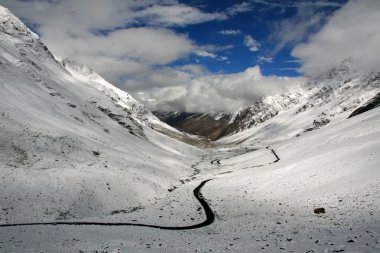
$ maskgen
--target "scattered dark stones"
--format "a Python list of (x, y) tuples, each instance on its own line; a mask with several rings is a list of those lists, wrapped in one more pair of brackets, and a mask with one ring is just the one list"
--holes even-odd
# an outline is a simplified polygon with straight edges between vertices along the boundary
[(317, 129), (326, 125), (330, 123), (330, 120), (326, 118), (318, 118), (320, 119), (315, 119), (313, 122), (313, 124), (315, 128), (316, 129)]
[(80, 122), (82, 123), (85, 122), (81, 119), (75, 116), (74, 115), (74, 119), (75, 119)]
[(55, 96), (62, 97), (60, 93), (56, 92), (52, 92), (48, 94), (52, 95), (50, 96)]
[(321, 207), (319, 208), (315, 208), (314, 211), (315, 214), (322, 214), (326, 213), (326, 212), (325, 208)]
[[(130, 134), (132, 134), (138, 137), (146, 138), (145, 134), (141, 125), (136, 122), (130, 115), (132, 113), (128, 112), (127, 111), (128, 115), (114, 114), (110, 109), (101, 107), (101, 106), (96, 107), (102, 112), (106, 114), (109, 117), (120, 125), (128, 130)], [(134, 127), (133, 128), (131, 124), (129, 124), (124, 120), (128, 120), (133, 123)]]

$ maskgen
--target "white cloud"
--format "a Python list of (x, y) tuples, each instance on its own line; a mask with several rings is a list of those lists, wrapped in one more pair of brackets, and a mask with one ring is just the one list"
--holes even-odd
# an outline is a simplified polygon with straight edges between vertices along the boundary
[(179, 67), (179, 70), (192, 74), (194, 77), (201, 76), (208, 74), (209, 74), (208, 69), (201, 65), (192, 64), (188, 64), (190, 65), (186, 65)]
[[(224, 14), (216, 13), (207, 13), (193, 7), (179, 3), (175, 0), (141, 0), (137, 1), (131, 0), (65, 0), (61, 1), (43, 0), (20, 1), (16, 0), (0, 0), (2, 4), (8, 7), (17, 15), (37, 25), (38, 31), (43, 41), (56, 56), (63, 58), (69, 58), (89, 66), (112, 82), (120, 84), (120, 80), (127, 78), (130, 80), (145, 79), (145, 75), (153, 71), (157, 80), (156, 72), (160, 69), (157, 65), (164, 66), (180, 59), (184, 59), (190, 54), (194, 53), (206, 57), (217, 59), (215, 52), (224, 49), (211, 45), (200, 46), (183, 34), (177, 33), (167, 27), (199, 23), (227, 18)], [(161, 67), (166, 74), (167, 69)]]
[(296, 15), (290, 18), (276, 22), (272, 25), (271, 30), (271, 34), (268, 39), (269, 42), (275, 42), (275, 46), (273, 51), (271, 52), (273, 56), (286, 47), (292, 48), (297, 44), (305, 40), (310, 33), (311, 32), (319, 29), (322, 24), (327, 18), (327, 14), (323, 12), (320, 12), (312, 6), (307, 5), (304, 3), (298, 6)]
[(208, 52), (203, 50), (197, 50), (199, 51), (195, 51), (195, 54), (198, 56), (202, 57), (206, 57), (213, 58), (213, 59), (217, 58), (217, 55), (213, 53)]
[(208, 52), (209, 51), (201, 50), (197, 50), (199, 51), (195, 51), (195, 55), (196, 55), (200, 57), (205, 57), (214, 59), (219, 61), (223, 61), (227, 62), (229, 59), (228, 57), (224, 56), (220, 56), (216, 54)]
[(380, 16), (380, 1), (376, 0), (355, 0), (348, 3), (334, 14), (334, 15), (320, 31), (311, 37), (307, 43), (296, 46), (292, 52), (293, 56), (302, 59), (301, 71), (307, 75), (317, 75), (327, 71), (347, 58), (351, 56), (361, 71), (380, 71), (380, 59), (379, 55), (380, 49), (380, 28), (379, 24)]
[(228, 62), (229, 58), (225, 56), (221, 56), (220, 59), (221, 61), (225, 61)]
[(222, 20), (227, 19), (226, 15), (222, 13), (205, 13), (195, 8), (186, 5), (180, 4), (176, 4), (178, 5), (164, 6), (156, 5), (134, 13), (134, 17), (137, 19), (141, 19), (143, 23), (147, 23), (151, 25), (176, 26), (182, 26), (190, 24), (196, 24), (205, 22), (213, 20)]
[(248, 106), (255, 102), (259, 97), (273, 93), (273, 92), (287, 90), (304, 81), (304, 78), (288, 78), (272, 76), (263, 76), (259, 66), (246, 69), (244, 72), (234, 74), (220, 75), (210, 75), (194, 77), (187, 83), (180, 85), (154, 90), (144, 93), (144, 100), (151, 99), (149, 105), (151, 109), (156, 110), (182, 111), (199, 112), (222, 111), (234, 111)]
[(231, 7), (227, 9), (227, 14), (230, 16), (234, 16), (240, 13), (251, 11), (253, 7), (251, 3), (247, 2), (241, 2), (243, 3), (239, 3), (235, 4)]
[(268, 57), (260, 56), (258, 58), (259, 63), (260, 62), (272, 63), (273, 62), (273, 58), (272, 57)]
[(226, 30), (222, 30), (218, 32), (219, 34), (226, 35), (237, 35), (241, 34), (241, 30), (237, 29), (233, 30), (235, 29), (228, 29)]
[(52, 51), (59, 56), (64, 56), (85, 64), (91, 67), (111, 81), (117, 83), (119, 79), (125, 76), (136, 75), (143, 73), (152, 66), (159, 65), (164, 65), (185, 57), (196, 49), (196, 45), (185, 36), (179, 35), (170, 30), (154, 28), (129, 28), (108, 33), (107, 35), (96, 35), (89, 33), (82, 33), (81, 35), (72, 37), (66, 33), (55, 31), (48, 31), (44, 32), (44, 29), (50, 29), (50, 27), (43, 27), (42, 30), (45, 35), (43, 38)]
[(196, 64), (190, 64), (182, 66), (174, 67), (166, 67), (164, 66), (147, 68), (133, 75), (128, 76), (128, 77), (121, 86), (121, 88), (127, 89), (129, 93), (140, 95), (142, 91), (142, 93), (146, 94), (150, 92), (157, 92), (162, 89), (171, 87), (182, 86), (186, 85), (194, 79), (209, 74), (208, 70), (204, 66)]
[(278, 7), (285, 8), (298, 8), (300, 4), (302, 4), (315, 7), (341, 7), (342, 3), (338, 0), (330, 0), (310, 1), (292, 1), (294, 0), (288, 1), (283, 1), (263, 0), (249, 0), (253, 3), (258, 4), (272, 8)]
[(138, 24), (154, 26), (182, 26), (190, 24), (196, 24), (214, 20), (223, 20), (229, 18), (223, 13), (207, 13), (188, 5), (182, 4), (175, 0), (141, 0), (137, 1), (131, 0), (80, 0), (59, 0), (55, 1), (43, 0), (2, 0), (1, 3), (20, 16), (40, 21), (45, 19), (55, 17), (62, 18), (63, 15), (67, 20), (74, 19), (78, 27), (107, 28), (111, 28), (120, 24), (127, 25), (133, 25)]
[(254, 39), (253, 38), (252, 36), (248, 35), (247, 34), (244, 38), (244, 45), (249, 48), (250, 51), (255, 52), (259, 50), (260, 44), (259, 42)]

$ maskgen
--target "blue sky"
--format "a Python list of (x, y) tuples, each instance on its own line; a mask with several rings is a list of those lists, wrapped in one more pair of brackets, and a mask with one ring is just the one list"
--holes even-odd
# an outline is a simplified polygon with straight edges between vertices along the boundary
[[(216, 1), (198, 0), (200, 1), (180, 1), (182, 2), (200, 8), (204, 11), (210, 13), (227, 11), (235, 6), (242, 6), (240, 12), (230, 16), (228, 19), (213, 21), (176, 28), (176, 31), (187, 34), (200, 44), (211, 44), (223, 46), (232, 46), (230, 49), (217, 53), (222, 56), (228, 57), (228, 61), (217, 60), (213, 59), (201, 59), (198, 57), (193, 57), (189, 60), (198, 60), (207, 66), (210, 71), (214, 73), (234, 73), (243, 71), (250, 66), (261, 65), (261, 70), (264, 75), (295, 76), (303, 75), (297, 70), (300, 65), (297, 59), (291, 56), (291, 52), (296, 43), (303, 42), (323, 25), (331, 14), (343, 6), (346, 0), (326, 1), (250, 1)], [(273, 32), (285, 20), (291, 20), (293, 17), (295, 25), (303, 25), (296, 23), (301, 11), (320, 16), (320, 20), (306, 29), (303, 33), (292, 42), (286, 45), (278, 52), (274, 52), (277, 43), (280, 38), (273, 39)], [(259, 50), (252, 52), (244, 43), (244, 36), (250, 36), (260, 44)], [(229, 35), (221, 33), (221, 31), (236, 31)]]
[(284, 0), (144, 0), (0, 0), (0, 4), (8, 8), (31, 27), (57, 58), (68, 58), (92, 68), (113, 84), (130, 93), (138, 100), (153, 110), (178, 111), (235, 111), (250, 105), (263, 96), (290, 90), (311, 77), (325, 73), (348, 57), (355, 59), (361, 69), (374, 71), (374, 66), (379, 66), (380, 38), (380, 26), (373, 20), (380, 20), (380, 0), (302, 0), (298, 1)]

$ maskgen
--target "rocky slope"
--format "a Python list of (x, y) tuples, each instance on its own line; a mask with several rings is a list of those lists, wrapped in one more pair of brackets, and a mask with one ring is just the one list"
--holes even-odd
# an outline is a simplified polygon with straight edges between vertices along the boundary
[(197, 113), (175, 112), (162, 112), (156, 111), (152, 113), (166, 123), (171, 126), (179, 130), (196, 135), (200, 136), (212, 141), (216, 140), (222, 136), (227, 135), (226, 130), (231, 123), (232, 115), (227, 113)]

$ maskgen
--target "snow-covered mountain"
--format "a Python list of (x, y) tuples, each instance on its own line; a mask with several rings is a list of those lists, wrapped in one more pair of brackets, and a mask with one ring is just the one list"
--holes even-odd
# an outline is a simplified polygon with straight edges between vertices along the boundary
[(140, 124), (144, 124), (147, 126), (153, 126), (157, 124), (161, 124), (167, 127), (169, 127), (160, 121), (143, 105), (138, 102), (131, 96), (126, 92), (121, 90), (108, 82), (94, 71), (88, 67), (68, 59), (63, 59), (62, 64), (73, 76), (82, 81), (102, 92), (108, 96), (119, 106), (128, 113), (138, 120)]
[(311, 80), (292, 91), (282, 94), (277, 94), (264, 97), (249, 107), (238, 112), (233, 123), (229, 127), (228, 134), (240, 132), (258, 125), (270, 119), (283, 112), (295, 107), (299, 108), (293, 114), (313, 115), (309, 123), (299, 130), (309, 131), (327, 124), (335, 118), (346, 117), (352, 112), (372, 98), (380, 91), (380, 73), (374, 73), (364, 74), (357, 71), (354, 63), (351, 58), (347, 58), (344, 62), (327, 73)]
[[(330, 71), (301, 85), (295, 91), (282, 94), (267, 96), (263, 98), (251, 106), (243, 110), (238, 112), (235, 121), (231, 125), (232, 133), (245, 132), (241, 134), (232, 135), (226, 139), (235, 141), (238, 136), (246, 136), (242, 139), (248, 138), (249, 129), (260, 129), (268, 124), (268, 121), (278, 115), (283, 114), (292, 119), (292, 123), (281, 131), (273, 133), (280, 138), (286, 138), (294, 136), (299, 136), (306, 132), (312, 131), (320, 128), (333, 122), (338, 122), (358, 114), (358, 112), (365, 111), (376, 107), (378, 103), (378, 95), (380, 91), (380, 72), (362, 73), (355, 68), (355, 63), (351, 58), (347, 58), (341, 64)], [(271, 131), (265, 131), (266, 136)], [(281, 117), (276, 117), (275, 121)]]
[[(164, 196), (169, 188), (181, 178), (191, 174), (186, 165), (191, 156), (187, 151), (197, 152), (195, 148), (156, 132), (151, 128), (158, 128), (181, 137), (181, 133), (160, 121), (127, 93), (113, 86), (89, 68), (67, 60), (57, 61), (38, 36), (31, 31), (16, 17), (5, 8), (0, 7), (0, 164), (2, 193), (0, 197), (0, 219), (2, 223), (14, 220), (33, 220), (30, 215), (27, 219), (24, 211), (12, 213), (5, 211), (10, 209), (25, 210), (32, 208), (39, 217), (52, 218), (95, 216), (103, 215), (124, 207), (119, 205), (121, 196), (125, 202), (125, 208), (147, 204), (158, 196)], [(61, 197), (57, 206), (57, 192)], [(18, 201), (27, 198), (26, 202)]]
[[(329, 72), (311, 80), (287, 92), (270, 95), (263, 97), (250, 106), (233, 114), (227, 113), (177, 113), (154, 112), (160, 119), (172, 126), (183, 131), (205, 136), (213, 140), (249, 129), (262, 123), (274, 117), (280, 113), (286, 111), (295, 107), (299, 107), (295, 114), (302, 113), (308, 111), (314, 115), (312, 121), (305, 125), (303, 130), (307, 131), (328, 124), (333, 118), (342, 116), (346, 117), (348, 113), (353, 111), (375, 96), (380, 90), (380, 73), (374, 73), (364, 74), (357, 71), (354, 62), (351, 58), (348, 58), (338, 66), (334, 68)], [(208, 130), (201, 130), (204, 128)]]

